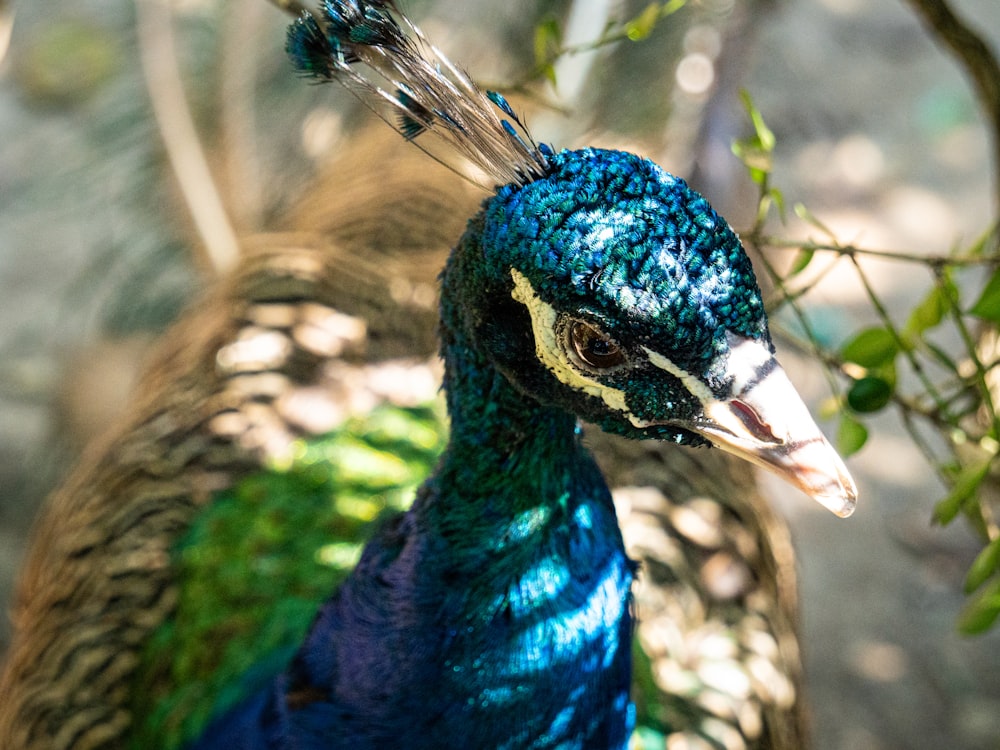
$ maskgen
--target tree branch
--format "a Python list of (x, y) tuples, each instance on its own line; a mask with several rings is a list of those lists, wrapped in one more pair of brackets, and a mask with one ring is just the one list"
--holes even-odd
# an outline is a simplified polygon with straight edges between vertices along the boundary
[(203, 264), (216, 273), (228, 272), (236, 263), (240, 254), (238, 242), (201, 145), (185, 95), (175, 50), (171, 12), (166, 0), (135, 0), (137, 29), (141, 62), (154, 115), (165, 149), (190, 215), (203, 244)]
[(992, 51), (981, 36), (955, 15), (945, 0), (906, 0), (923, 20), (934, 38), (951, 50), (972, 80), (976, 97), (988, 121), (993, 152), (992, 157), (994, 171), (993, 175), (996, 213), (1000, 217), (1000, 65)]

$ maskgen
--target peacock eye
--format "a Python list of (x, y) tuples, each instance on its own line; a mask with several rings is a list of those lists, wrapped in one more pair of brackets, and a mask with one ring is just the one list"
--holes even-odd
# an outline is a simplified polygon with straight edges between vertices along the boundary
[(606, 369), (622, 364), (625, 360), (624, 352), (608, 335), (591, 325), (581, 321), (572, 321), (568, 328), (568, 337), (572, 350), (579, 359), (588, 366), (598, 369)]

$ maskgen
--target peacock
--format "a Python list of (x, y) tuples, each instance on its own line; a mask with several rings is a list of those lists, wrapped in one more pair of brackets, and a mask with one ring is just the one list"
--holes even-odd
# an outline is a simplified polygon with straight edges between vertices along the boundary
[[(0, 745), (15, 748), (317, 748), (322, 747), (625, 748), (634, 727), (632, 586), (640, 571), (626, 552), (611, 492), (584, 440), (580, 419), (627, 438), (716, 446), (783, 476), (841, 517), (852, 513), (857, 494), (846, 468), (813, 422), (774, 357), (759, 288), (737, 237), (701, 196), (651, 162), (629, 153), (589, 148), (559, 151), (535, 142), (502, 95), (481, 91), (390, 2), (327, 1), (320, 18), (304, 13), (289, 29), (287, 51), (302, 74), (321, 80), (340, 80), (375, 107), (389, 106), (400, 134), (421, 146), (434, 135), (497, 185), (469, 222), (440, 274), (439, 334), (449, 431), (441, 445), (432, 412), (414, 403), (386, 403), (358, 422), (333, 399), (349, 363), (363, 360), (364, 323), (335, 309), (347, 259), (302, 249), (260, 251), (214, 294), (231, 313), (221, 320), (210, 307), (196, 308), (169, 336), (126, 423), (91, 450), (86, 464), (53, 499), (36, 537), (22, 582), (15, 642), (0, 683)], [(399, 489), (429, 470), (410, 506)]]

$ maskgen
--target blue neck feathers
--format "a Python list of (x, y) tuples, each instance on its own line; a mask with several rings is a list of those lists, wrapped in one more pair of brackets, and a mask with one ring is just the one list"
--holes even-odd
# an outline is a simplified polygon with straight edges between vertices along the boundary
[[(322, 614), (303, 652), (305, 658), (336, 648), (336, 668), (310, 677), (313, 685), (332, 679), (336, 703), (353, 717), (343, 728), (358, 741), (379, 743), (404, 733), (429, 747), (623, 747), (628, 738), (631, 620), (627, 606), (633, 566), (626, 558), (608, 489), (594, 462), (581, 445), (575, 419), (566, 412), (542, 405), (517, 391), (476, 346), (467, 313), (481, 307), (469, 304), (467, 268), (480, 250), (474, 225), (449, 263), (442, 282), (442, 341), (451, 429), (450, 442), (437, 473), (424, 485), (412, 510), (370, 546), (356, 572)], [(364, 684), (357, 674), (377, 675), (376, 684)], [(359, 659), (357, 669), (344, 667), (352, 659)]]
[(212, 741), (253, 735), (244, 727), (268, 714), (278, 723), (273, 736), (292, 737), (296, 748), (342, 747), (357, 750), (397, 743), (402, 736), (412, 748), (625, 748), (630, 731), (631, 619), (628, 600), (634, 565), (626, 558), (608, 487), (581, 442), (576, 422), (568, 412), (542, 405), (519, 392), (476, 346), (467, 313), (479, 306), (468, 304), (464, 256), (481, 251), (473, 224), (443, 276), (442, 340), (451, 428), (450, 442), (437, 472), (424, 484), (412, 509), (389, 524), (368, 545), (355, 571), (321, 610), (292, 667), (253, 711), (257, 718), (232, 716), (209, 734)]

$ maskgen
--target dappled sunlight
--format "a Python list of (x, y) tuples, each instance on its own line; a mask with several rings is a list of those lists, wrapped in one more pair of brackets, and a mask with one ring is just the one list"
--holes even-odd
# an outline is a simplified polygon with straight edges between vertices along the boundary
[[(798, 657), (794, 640), (778, 642), (771, 619), (774, 615), (770, 597), (753, 574), (765, 553), (755, 538), (725, 505), (707, 497), (693, 496), (685, 502), (673, 502), (654, 486), (615, 488), (615, 500), (629, 553), (642, 564), (635, 588), (638, 639), (643, 651), (637, 654), (637, 672), (646, 673), (665, 697), (660, 708), (640, 705), (641, 716), (649, 711), (647, 722), (663, 721), (675, 727), (660, 739), (669, 748), (725, 747), (746, 749), (762, 736), (770, 712), (791, 708), (797, 697), (793, 664)], [(635, 747), (662, 747), (640, 732)]]
[[(388, 515), (409, 507), (445, 445), (440, 363), (431, 356), (438, 284), (434, 272), (468, 214), (460, 199), (440, 213), (423, 210), (461, 188), (458, 175), (429, 191), (388, 180), (404, 162), (375, 143), (328, 171), (329, 156), (360, 149), (352, 133), (378, 124), (347, 109), (351, 97), (295, 85), (282, 51), (284, 18), (263, 2), (232, 17), (212, 0), (175, 0), (181, 71), (226, 209), (241, 236), (276, 228), (326, 236), (338, 222), (352, 230), (316, 250), (330, 265), (286, 276), (260, 298), (248, 287), (222, 299), (156, 364), (162, 380), (147, 381), (104, 464), (90, 466), (100, 503), (119, 526), (152, 524), (148, 508), (173, 507), (152, 543), (93, 565), (95, 572), (168, 565), (166, 539), (189, 527), (179, 554), (192, 573), (177, 626), (145, 654), (166, 674), (192, 643), (182, 676), (262, 646), (294, 649), (317, 607), (357, 564), (369, 535)], [(972, 247), (991, 212), (990, 143), (961, 73), (903, 3), (829, 0), (761, 4), (700, 0), (658, 20), (652, 37), (585, 48), (627, 13), (664, 4), (575, 1), (555, 4), (403, 3), (431, 17), (424, 30), (467, 53), (475, 79), (520, 96), (512, 104), (541, 140), (559, 149), (587, 143), (666, 154), (665, 165), (696, 185), (710, 183), (749, 215), (723, 210), (749, 244), (755, 197), (733, 179), (732, 141), (747, 133), (736, 89), (747, 88), (774, 131), (772, 185), (783, 192), (785, 220), (772, 208), (766, 232), (789, 243), (766, 254), (783, 273), (802, 261), (798, 240), (823, 246), (787, 287), (800, 297), (817, 342), (837, 357), (858, 332), (893, 325), (907, 335), (843, 363), (838, 386), (825, 381), (800, 322), (783, 310), (771, 317), (781, 360), (830, 439), (850, 445), (839, 413), (853, 382), (871, 378), (909, 397), (917, 391), (913, 351), (936, 382), (951, 362), (964, 378), (917, 405), (931, 416), (950, 410), (973, 422), (976, 367), (951, 322), (942, 257)], [(614, 499), (629, 554), (641, 562), (635, 592), (638, 732), (631, 750), (734, 750), (783, 745), (768, 734), (803, 694), (812, 708), (817, 747), (832, 750), (989, 747), (1000, 731), (995, 633), (966, 641), (954, 634), (966, 572), (982, 545), (961, 523), (970, 503), (952, 502), (956, 523), (945, 531), (929, 523), (943, 490), (890, 403), (885, 412), (853, 412), (868, 441), (849, 461), (862, 489), (857, 517), (841, 525), (774, 478), (759, 484), (793, 525), (802, 575), (803, 639), (809, 683), (801, 690), (794, 620), (781, 608), (793, 562), (771, 566), (770, 545), (789, 541), (762, 533), (707, 488), (672, 497), (703, 468), (678, 471), (648, 455), (654, 478), (633, 476), (637, 466), (623, 460)], [(21, 2), (8, 57), (12, 0), (0, 0), (0, 119), (15, 136), (0, 145), (4, 256), (7, 498), (3, 507), (3, 571), (8, 579), (38, 492), (20, 487), (62, 461), (59, 448), (39, 436), (67, 432), (63, 415), (49, 428), (50, 403), (61, 379), (78, 383), (84, 407), (102, 406), (92, 389), (103, 387), (117, 408), (126, 390), (105, 374), (112, 356), (92, 347), (102, 367), (61, 353), (105, 334), (125, 361), (139, 359), (123, 337), (162, 330), (205, 278), (191, 260), (203, 244), (186, 218), (137, 74), (132, 6), (102, 1), (75, 9), (111, 67), (98, 85), (71, 47), (54, 47), (51, 61), (35, 54), (39, 30), (62, 22), (49, 11)], [(608, 666), (621, 634), (608, 626), (622, 611), (622, 570), (590, 553), (592, 588), (582, 592), (565, 560), (547, 552), (526, 558), (527, 574), (498, 585), (497, 602), (522, 625), (516, 663), (468, 700), (504, 711), (523, 700), (523, 680), (586, 657), (580, 681)], [(487, 555), (526, 551), (566, 516), (540, 505), (520, 512), (480, 547)], [(125, 612), (111, 636), (159, 622), (175, 590), (128, 613), (109, 597), (108, 622)], [(996, 48), (997, 0), (951, 2)], [(971, 307), (985, 277), (967, 269), (955, 272), (957, 318)], [(981, 439), (957, 425), (960, 457), (995, 453), (996, 434)], [(64, 76), (65, 100), (47, 99), (29, 83), (51, 69)], [(577, 530), (603, 534), (602, 519), (582, 505), (570, 517)], [(551, 733), (592, 718), (572, 706), (551, 719)], [(231, 684), (197, 674), (185, 689), (222, 694)], [(552, 81), (543, 69), (548, 47), (582, 45), (555, 60)], [(747, 489), (753, 470), (744, 466), (736, 477), (707, 479)], [(203, 607), (215, 597), (239, 614), (228, 621)], [(457, 667), (465, 681), (483, 665), (472, 655)], [(456, 171), (492, 185), (489, 171), (460, 165)], [(885, 323), (873, 309), (866, 282), (886, 304)], [(726, 176), (706, 179), (709, 160), (725, 162)], [(181, 700), (175, 720), (198, 721)], [(350, 316), (333, 308), (345, 300), (360, 303)], [(103, 406), (93, 424), (105, 426), (112, 409)], [(254, 621), (265, 624), (259, 639), (243, 626)], [(301, 301), (322, 286), (323, 304)], [(119, 651), (131, 660), (139, 635)], [(864, 251), (911, 256), (905, 263)]]
[(835, 142), (827, 139), (821, 139), (810, 142), (800, 148), (793, 158), (793, 166), (805, 184), (812, 189), (824, 189), (833, 191), (834, 195), (848, 191), (860, 192), (874, 190), (885, 175), (885, 158), (882, 148), (868, 136), (862, 133), (853, 133)]
[[(509, 593), (508, 600), (515, 615), (530, 620), (538, 618), (530, 615), (537, 610), (551, 614), (524, 629), (516, 638), (517, 647), (511, 650), (511, 663), (507, 672), (510, 676), (523, 675), (584, 659), (581, 665), (583, 672), (608, 669), (618, 653), (619, 643), (619, 625), (626, 599), (620, 559), (611, 559), (606, 567), (598, 573), (596, 582), (583, 603), (567, 610), (562, 603), (566, 593), (577, 597), (583, 591), (577, 581), (569, 592), (564, 585), (569, 582), (568, 571), (554, 569), (551, 563), (541, 562), (541, 569), (528, 577), (539, 584), (526, 591), (523, 587)], [(538, 593), (539, 586), (548, 596), (540, 602), (532, 602), (528, 609), (522, 608), (517, 602), (527, 602), (526, 595)]]
[(683, 57), (678, 64), (675, 74), (678, 85), (684, 92), (693, 95), (705, 94), (711, 87), (715, 79), (713, 60), (707, 55), (701, 52), (692, 52)]
[[(893, 234), (899, 238), (899, 246), (907, 248), (914, 252), (940, 253), (949, 251), (956, 243), (962, 242), (961, 227), (957, 210), (943, 195), (921, 186), (906, 184), (900, 184), (887, 191), (879, 206)], [(966, 237), (964, 241), (970, 241), (973, 237)]]
[(909, 673), (909, 660), (905, 650), (899, 645), (882, 641), (860, 640), (853, 645), (848, 657), (850, 667), (858, 674), (868, 680), (876, 682), (894, 682), (904, 679)]

